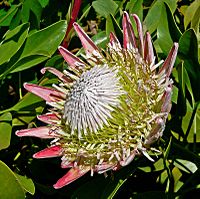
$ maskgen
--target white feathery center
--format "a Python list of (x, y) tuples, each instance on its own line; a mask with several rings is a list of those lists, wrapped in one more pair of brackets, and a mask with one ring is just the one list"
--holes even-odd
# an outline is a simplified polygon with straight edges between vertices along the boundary
[(107, 119), (111, 117), (111, 113), (114, 109), (113, 108), (119, 106), (119, 97), (123, 92), (120, 85), (119, 80), (117, 76), (117, 71), (110, 68), (106, 65), (101, 66), (96, 66), (88, 71), (84, 72), (78, 80), (74, 84), (68, 94), (67, 99), (65, 103), (64, 110), (64, 118), (66, 122), (70, 125), (72, 134), (77, 130), (79, 139), (82, 137), (82, 131), (85, 135), (88, 133), (88, 129), (91, 133), (93, 132), (97, 132), (97, 130), (102, 128), (104, 124), (108, 125)]

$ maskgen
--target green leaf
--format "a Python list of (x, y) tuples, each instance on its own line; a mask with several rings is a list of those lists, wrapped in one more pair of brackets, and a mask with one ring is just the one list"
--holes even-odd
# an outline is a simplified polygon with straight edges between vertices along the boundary
[(110, 180), (108, 184), (106, 186), (102, 194), (101, 195), (101, 199), (107, 198), (111, 199), (112, 197), (113, 199), (115, 195), (116, 197), (117, 192), (126, 181), (128, 177), (129, 177), (134, 174), (134, 173), (137, 169), (140, 163), (138, 159), (138, 161), (134, 160), (134, 162), (131, 162), (133, 163), (128, 165), (124, 168), (121, 168), (118, 172), (114, 173), (113, 180)]
[(191, 22), (191, 28), (193, 28), (198, 36), (199, 32), (199, 28), (200, 20), (200, 0), (199, 2), (199, 6), (195, 13), (193, 18)]
[(21, 24), (21, 11), (22, 10), (18, 9), (14, 17), (13, 16), (11, 23), (10, 21), (9, 29), (11, 29), (11, 30), (15, 28), (19, 25)]
[(131, 0), (127, 3), (126, 10), (128, 9), (130, 14), (137, 14), (141, 21), (143, 21), (143, 0)]
[(27, 93), (17, 104), (10, 109), (10, 110), (15, 111), (26, 111), (31, 110), (29, 111), (33, 110), (32, 111), (35, 109), (34, 104), (36, 105), (38, 105), (36, 104), (41, 105), (41, 102), (44, 100), (39, 97), (31, 93)]
[(106, 18), (106, 34), (109, 39), (110, 32), (116, 33), (115, 34), (116, 36), (121, 43), (123, 40), (123, 34), (121, 29), (118, 23), (112, 14), (110, 15)]
[(178, 88), (175, 86), (173, 86), (172, 95), (172, 99), (171, 97), (172, 103), (173, 101), (176, 105), (177, 104), (178, 92)]
[(197, 37), (193, 29), (189, 29), (182, 35), (179, 41), (179, 51), (178, 55), (180, 58), (180, 59), (184, 60), (184, 66), (186, 70), (189, 77), (195, 101), (199, 101), (200, 99), (199, 85), (200, 71), (200, 65), (198, 59), (198, 44)]
[(126, 181), (128, 179), (122, 179), (124, 180), (120, 179), (117, 184), (116, 186), (107, 198), (107, 199), (111, 199), (114, 198), (115, 195), (120, 188)]
[[(146, 30), (147, 30), (151, 33), (153, 33), (156, 29), (158, 26), (158, 25), (162, 23), (160, 20), (162, 20), (163, 21), (166, 16), (163, 9), (166, 7), (166, 2), (170, 11), (170, 8), (174, 14), (177, 4), (177, 0), (160, 0), (158, 1), (154, 0), (150, 8), (144, 21), (144, 26), (145, 24)], [(172, 29), (173, 31), (173, 26)], [(167, 18), (166, 19), (167, 21)]]
[(49, 1), (50, 0), (38, 0), (42, 7), (44, 8), (48, 5)]
[(176, 68), (178, 72), (179, 85), (178, 96), (177, 105), (178, 103), (177, 112), (179, 116), (184, 116), (186, 113), (186, 102), (185, 91), (186, 93), (185, 88), (185, 81), (183, 62), (181, 62)]
[(182, 174), (180, 170), (176, 167), (175, 166), (172, 170), (172, 174), (174, 183), (174, 191), (178, 191), (179, 188), (180, 190), (180, 187), (184, 184), (179, 182), (181, 181), (179, 181), (182, 176)]
[[(39, 55), (33, 55), (29, 56), (22, 58), (17, 62), (13, 65), (12, 64), (11, 72), (10, 70), (6, 71), (12, 73), (16, 72), (19, 72), (23, 70), (25, 70), (32, 67), (33, 66), (34, 66), (48, 59), (50, 57)], [(6, 73), (3, 74), (6, 75)]]
[(192, 21), (194, 17), (196, 12), (197, 12), (200, 7), (200, 1), (197, 0), (193, 2), (188, 6), (184, 16), (184, 26), (186, 30), (187, 28), (187, 27), (191, 21)]
[(24, 199), (25, 197), (25, 193), (17, 178), (13, 172), (10, 169), (4, 162), (0, 161), (0, 198), (5, 199)]
[(182, 128), (185, 134), (184, 139), (185, 142), (187, 139), (187, 142), (192, 143), (196, 142), (200, 142), (200, 114), (198, 114), (198, 106), (200, 105), (200, 101), (194, 104), (194, 108), (191, 107), (189, 103), (187, 103), (187, 112), (185, 116), (183, 118), (182, 124)]
[(33, 181), (25, 176), (21, 176), (21, 175), (15, 173), (15, 175), (17, 178), (19, 182), (25, 191), (33, 195), (34, 195), (35, 191), (35, 187)]
[(20, 4), (12, 6), (11, 7), (7, 13), (3, 17), (1, 16), (0, 22), (0, 26), (9, 26), (11, 22), (12, 18), (13, 18), (17, 11), (19, 6), (21, 6), (21, 2)]
[(198, 169), (197, 167), (193, 162), (186, 160), (181, 159), (177, 159), (174, 161), (174, 165), (181, 170), (187, 173), (196, 173), (194, 172)]
[(172, 137), (171, 137), (168, 145), (163, 155), (164, 157), (164, 161), (167, 160), (171, 147), (172, 139)]
[(106, 32), (104, 31), (102, 31), (92, 37), (92, 39), (96, 45), (100, 47), (101, 48), (105, 48), (108, 42), (108, 37), (107, 39)]
[(27, 124), (29, 124), (36, 116), (37, 115), (41, 114), (44, 108), (45, 104), (43, 100), (37, 96), (31, 93), (27, 93), (16, 105), (9, 109), (11, 111), (16, 111), (15, 116), (15, 117), (12, 122), (13, 127), (14, 126), (17, 126)]
[(11, 113), (8, 112), (4, 113), (4, 114), (0, 116), (0, 150), (7, 148), (10, 146), (10, 142), (12, 129), (11, 123), (12, 119), (12, 117)]
[(159, 180), (161, 184), (164, 184), (166, 181), (168, 177), (168, 173), (166, 169), (161, 173), (160, 177), (159, 175)]
[(177, 4), (178, 0), (163, 0), (164, 2), (168, 4), (169, 8), (173, 11), (171, 12), (174, 13), (177, 7)]
[(46, 28), (36, 32), (29, 36), (26, 41), (25, 44), (23, 51), (19, 58), (15, 63), (8, 67), (8, 69), (0, 76), (1, 78), (10, 73), (18, 72), (32, 67), (33, 66), (40, 63), (45, 60), (51, 57), (56, 50), (58, 46), (62, 41), (65, 35), (66, 28), (67, 26), (66, 21), (60, 21)]
[(155, 171), (159, 171), (164, 169), (163, 160), (161, 157), (159, 160), (154, 163)]
[(65, 35), (66, 29), (67, 26), (66, 21), (62, 20), (60, 21), (55, 23), (47, 27), (32, 34), (28, 37), (22, 54), (21, 57), (27, 57), (31, 55), (41, 55), (49, 57), (51, 57), (63, 39)]
[(39, 4), (38, 0), (27, 0), (23, 2), (21, 13), (21, 18), (22, 22), (26, 22), (31, 21), (31, 24), (30, 25), (36, 28), (39, 28), (42, 11), (42, 8), (40, 2)]
[(147, 30), (151, 33), (153, 33), (156, 29), (157, 28), (161, 18), (164, 7), (164, 5), (162, 1), (153, 1), (156, 3), (153, 3), (153, 4), (149, 10), (146, 17), (145, 18), (144, 23), (143, 21), (145, 28), (146, 26), (146, 30)]
[(102, 16), (106, 17), (110, 14), (113, 14), (114, 15), (116, 10), (118, 7), (118, 5), (112, 0), (105, 0), (107, 1), (101, 0), (97, 0), (93, 2), (92, 1), (92, 5), (96, 12), (100, 14)]
[(183, 71), (184, 81), (186, 85), (186, 88), (189, 92), (191, 96), (192, 100), (192, 102), (194, 102), (194, 98), (193, 94), (190, 80), (186, 69), (185, 68), (184, 66)]
[(160, 47), (165, 55), (167, 56), (170, 50), (173, 45), (173, 42), (178, 42), (178, 41), (181, 36), (180, 30), (178, 28), (175, 22), (171, 11), (167, 4), (163, 4), (166, 6), (162, 7), (161, 15), (157, 30), (157, 35), (158, 39), (157, 40)]
[(12, 30), (7, 31), (7, 32), (4, 36), (4, 40), (0, 46), (0, 65), (1, 65), (6, 62), (10, 60), (10, 59), (20, 48), (24, 42), (27, 36), (28, 36), (29, 24), (30, 23), (26, 23), (19, 26)]
[[(0, 113), (3, 113), (9, 111), (13, 111), (15, 112), (15, 116), (12, 121), (12, 126), (17, 126), (21, 125), (28, 124), (37, 116), (35, 115), (41, 114), (45, 105), (44, 101), (42, 99), (35, 95), (31, 93), (26, 93), (28, 94), (24, 95), (22, 99), (16, 104), (12, 107), (6, 110), (1, 111)], [(1, 139), (0, 141), (1, 143)]]
[[(188, 29), (190, 30), (185, 31), (183, 35), (181, 37), (179, 41), (179, 54), (182, 58), (193, 59), (194, 59), (195, 62), (198, 62), (198, 46), (197, 37), (193, 29)], [(200, 66), (195, 66), (199, 69), (200, 69)]]

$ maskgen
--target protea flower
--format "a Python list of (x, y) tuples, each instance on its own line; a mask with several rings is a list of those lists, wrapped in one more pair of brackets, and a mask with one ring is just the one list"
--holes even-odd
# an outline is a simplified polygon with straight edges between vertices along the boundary
[(74, 55), (66, 49), (60, 46), (59, 51), (69, 65), (68, 69), (61, 72), (53, 68), (49, 67), (42, 69), (42, 73), (48, 71), (54, 74), (60, 79), (60, 83), (52, 88), (48, 88), (32, 84), (25, 83), (24, 87), (29, 91), (43, 98), (52, 108), (49, 113), (38, 116), (38, 119), (49, 125), (36, 128), (20, 130), (16, 132), (16, 136), (32, 136), (46, 139), (50, 139), (54, 138), (49, 147), (33, 155), (34, 158), (45, 158), (61, 156), (61, 168), (71, 168), (54, 186), (54, 188), (60, 188), (70, 183), (90, 171), (92, 176), (94, 172), (103, 173), (109, 170), (116, 170), (129, 164), (136, 155), (142, 154), (151, 159), (147, 152), (151, 149), (150, 145), (157, 140), (162, 134), (165, 127), (165, 122), (171, 107), (172, 81), (169, 77), (171, 73), (175, 60), (179, 44), (175, 43), (165, 61), (155, 62), (155, 58), (150, 35), (148, 32), (143, 37), (142, 25), (137, 15), (132, 15), (137, 27), (138, 34), (135, 36), (128, 13), (124, 12), (123, 19), (123, 47), (119, 42), (115, 35), (111, 32), (107, 52), (98, 48), (77, 23), (74, 23), (74, 28), (78, 35), (85, 50), (86, 54), (84, 58), (85, 62)]

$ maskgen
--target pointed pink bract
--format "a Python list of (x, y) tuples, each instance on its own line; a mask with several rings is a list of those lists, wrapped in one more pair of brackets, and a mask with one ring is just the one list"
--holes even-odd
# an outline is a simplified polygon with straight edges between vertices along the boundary
[(93, 51), (98, 52), (99, 52), (99, 49), (98, 48), (90, 38), (77, 23), (72, 24), (74, 25), (74, 29), (75, 29), (81, 41), (82, 45), (84, 48), (86, 52), (87, 53), (92, 54), (95, 52)]
[(172, 86), (168, 86), (166, 89), (166, 90), (162, 97), (161, 102), (162, 100), (161, 112), (170, 112), (171, 107), (171, 103), (169, 102), (171, 102), (172, 90)]
[(30, 136), (46, 139), (58, 137), (60, 136), (54, 132), (48, 127), (44, 126), (46, 127), (41, 127), (28, 129), (24, 129), (16, 131), (16, 133), (15, 134), (20, 137), (29, 136)]
[(58, 49), (61, 54), (65, 60), (69, 65), (71, 67), (77, 69), (84, 67), (85, 63), (77, 57), (74, 55), (69, 51), (63, 47), (61, 46), (59, 46)]
[(46, 67), (42, 69), (41, 72), (43, 74), (47, 71), (48, 71), (55, 75), (62, 81), (66, 83), (72, 82), (72, 80), (63, 74), (63, 73), (52, 67)]
[(38, 119), (43, 122), (49, 124), (55, 124), (57, 120), (58, 122), (59, 120), (59, 119), (56, 114), (52, 113), (48, 113), (46, 114), (45, 114), (37, 116)]
[(144, 60), (146, 60), (149, 65), (154, 61), (154, 54), (153, 47), (151, 39), (151, 36), (148, 31), (146, 34), (144, 45)]
[(51, 146), (51, 147), (44, 149), (38, 152), (33, 155), (34, 158), (39, 158), (37, 159), (42, 158), (46, 158), (57, 157), (62, 155), (62, 152), (63, 150), (61, 146)]
[(125, 48), (128, 49), (126, 48), (133, 46), (131, 47), (137, 48), (136, 40), (135, 37), (134, 33), (130, 20), (129, 16), (127, 12), (124, 12), (122, 26), (123, 24), (123, 30), (124, 38), (123, 42), (124, 48)]
[(172, 71), (172, 69), (174, 65), (176, 58), (178, 50), (178, 45), (179, 47), (178, 43), (174, 43), (174, 45), (170, 51), (168, 55), (168, 56), (163, 64), (163, 65), (159, 71), (159, 73), (163, 72), (164, 69), (165, 71), (166, 77), (168, 78), (170, 75)]
[(49, 102), (53, 102), (58, 101), (62, 99), (65, 99), (65, 94), (61, 92), (51, 88), (47, 88), (42, 86), (34, 85), (36, 84), (25, 83), (24, 86), (25, 89), (34, 94), (42, 98), (46, 101)]
[(144, 47), (143, 34), (142, 25), (139, 18), (136, 14), (134, 14), (132, 15), (135, 21), (137, 28), (139, 40), (139, 48), (138, 46), (139, 51), (143, 58), (144, 56)]
[(55, 189), (63, 188), (62, 187), (67, 185), (79, 178), (85, 174), (90, 170), (90, 167), (87, 167), (83, 168), (83, 166), (80, 170), (77, 166), (76, 168), (72, 168), (68, 171), (66, 175), (65, 175), (57, 181), (57, 182), (54, 186)]
[(100, 175), (100, 173), (104, 173), (105, 172), (113, 169), (116, 165), (117, 164), (113, 164), (103, 163), (99, 165), (96, 165), (95, 171), (99, 173)]
[(111, 32), (109, 36), (110, 40), (111, 47), (112, 46), (115, 44), (120, 48), (121, 48), (121, 45), (119, 41), (115, 35), (113, 35), (115, 34)]
[(74, 166), (74, 162), (69, 162), (71, 163), (66, 164), (62, 162), (61, 164), (61, 168), (72, 168)]

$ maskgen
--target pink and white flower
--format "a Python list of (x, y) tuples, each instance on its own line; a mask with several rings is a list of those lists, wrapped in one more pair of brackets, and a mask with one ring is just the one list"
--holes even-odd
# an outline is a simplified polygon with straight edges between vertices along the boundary
[(133, 160), (136, 155), (144, 154), (147, 158), (152, 159), (148, 154), (148, 150), (151, 150), (150, 145), (161, 137), (164, 129), (166, 120), (171, 107), (172, 81), (169, 77), (171, 73), (176, 57), (179, 44), (175, 43), (165, 61), (155, 62), (155, 57), (151, 37), (149, 33), (143, 34), (141, 23), (137, 15), (132, 15), (137, 27), (137, 37), (135, 34), (128, 14), (124, 11), (123, 20), (123, 46), (118, 40), (115, 35), (111, 32), (107, 52), (98, 48), (77, 23), (74, 23), (74, 28), (77, 33), (86, 52), (86, 62), (77, 57), (61, 46), (58, 48), (61, 54), (70, 67), (62, 72), (50, 67), (42, 69), (41, 73), (49, 72), (53, 73), (60, 79), (60, 83), (49, 88), (27, 83), (24, 86), (27, 90), (39, 96), (45, 100), (48, 105), (52, 107), (48, 113), (38, 116), (38, 119), (47, 124), (47, 126), (16, 131), (16, 135), (20, 137), (27, 136), (32, 136), (47, 139), (52, 139), (51, 146), (33, 155), (34, 158), (47, 158), (61, 156), (61, 168), (70, 168), (66, 175), (59, 179), (54, 188), (58, 189), (70, 183), (90, 171), (92, 176), (94, 172), (103, 173), (109, 170), (115, 170), (127, 165)]

